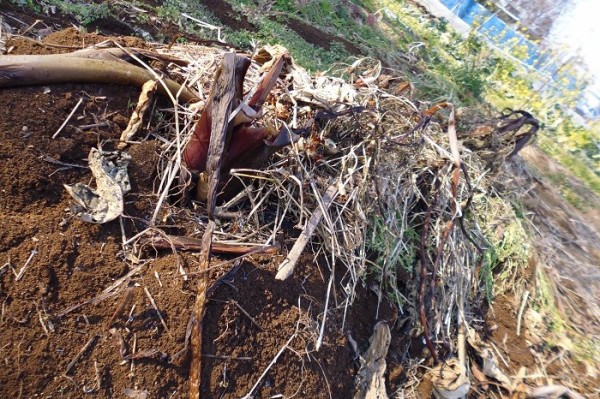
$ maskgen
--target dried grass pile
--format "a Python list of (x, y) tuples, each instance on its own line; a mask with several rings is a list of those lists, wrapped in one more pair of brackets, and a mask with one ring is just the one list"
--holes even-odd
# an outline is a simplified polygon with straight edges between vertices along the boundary
[[(365, 285), (397, 306), (404, 328), (412, 337), (423, 336), (434, 363), (458, 356), (457, 373), (466, 376), (465, 348), (466, 336), (479, 322), (474, 314), (488, 294), (485, 278), (488, 244), (481, 223), (490, 204), (493, 168), (520, 150), (536, 134), (538, 122), (526, 112), (509, 113), (474, 130), (457, 131), (457, 126), (469, 126), (468, 120), (457, 123), (457, 112), (451, 103), (415, 105), (411, 84), (391, 71), (383, 72), (380, 61), (362, 58), (349, 65), (339, 65), (327, 74), (313, 76), (289, 59), (253, 126), (286, 133), (293, 144), (280, 149), (261, 168), (238, 168), (222, 172), (227, 179), (238, 182), (241, 189), (234, 195), (221, 198), (215, 211), (200, 200), (191, 204), (176, 200), (183, 195), (180, 176), (186, 171), (182, 155), (194, 132), (195, 125), (210, 97), (225, 50), (191, 45), (178, 45), (156, 50), (164, 56), (171, 78), (198, 92), (199, 102), (180, 105), (173, 91), (166, 90), (173, 103), (159, 133), (152, 133), (162, 144), (156, 193), (156, 207), (147, 229), (123, 241), (124, 248), (135, 253), (148, 246), (162, 244), (173, 249), (203, 245), (199, 238), (208, 230), (214, 247), (243, 248), (245, 253), (281, 246), (282, 235), (299, 235), (294, 245), (280, 250), (286, 255), (274, 280), (289, 278), (301, 254), (311, 253), (328, 282), (324, 313), (314, 347), (320, 349), (329, 310), (347, 310), (357, 298), (357, 285)], [(287, 50), (276, 46), (255, 50), (244, 84), (245, 100), (251, 96), (262, 76)], [(194, 234), (183, 239), (169, 236), (155, 226), (168, 219), (187, 226)], [(332, 294), (334, 283), (345, 295), (340, 303)], [(152, 69), (127, 49), (120, 49), (146, 68)], [(199, 297), (203, 298), (208, 287), (199, 286)], [(206, 254), (203, 272), (212, 267)], [(469, 378), (454, 390), (461, 392)]]
[[(370, 59), (360, 59), (350, 65), (339, 65), (327, 74), (313, 76), (293, 62), (289, 61), (255, 125), (277, 130), (286, 129), (295, 143), (277, 152), (264, 167), (257, 169), (232, 169), (228, 178), (241, 181), (243, 189), (235, 196), (219, 203), (218, 210), (223, 214), (236, 215), (235, 219), (220, 218), (214, 232), (214, 243), (255, 247), (278, 245), (283, 231), (291, 227), (301, 233), (293, 247), (281, 249), (288, 252), (275, 279), (285, 279), (291, 274), (301, 253), (310, 253), (321, 267), (327, 268), (328, 294), (324, 301), (327, 309), (347, 309), (356, 298), (356, 286), (365, 284), (396, 305), (411, 335), (424, 337), (434, 362), (459, 354), (460, 364), (465, 367), (465, 332), (477, 324), (475, 311), (489, 293), (484, 274), (488, 244), (480, 225), (492, 191), (490, 171), (506, 158), (515, 154), (538, 131), (537, 121), (525, 112), (509, 113), (483, 127), (458, 133), (455, 108), (449, 102), (417, 107), (411, 97), (411, 84), (389, 72), (383, 74), (380, 62)], [(205, 104), (224, 50), (194, 46), (175, 46), (168, 53), (189, 62), (173, 71), (201, 94), (201, 102), (186, 108), (176, 108), (174, 122), (169, 124), (160, 169), (162, 178), (157, 188), (158, 202), (153, 220), (178, 212), (164, 200), (172, 195), (181, 167), (181, 152), (190, 138), (197, 115)], [(262, 73), (286, 50), (276, 46), (256, 50), (245, 83), (245, 91), (251, 93)], [(187, 213), (199, 236), (209, 223), (201, 216), (204, 204), (195, 202), (197, 213)], [(336, 281), (345, 295), (345, 301), (332, 303), (331, 291)], [(326, 309), (315, 347), (320, 348), (327, 317)]]

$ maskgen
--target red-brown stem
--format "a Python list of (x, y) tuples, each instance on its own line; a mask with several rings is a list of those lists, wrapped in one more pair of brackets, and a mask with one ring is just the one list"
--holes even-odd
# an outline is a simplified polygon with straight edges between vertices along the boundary
[(210, 131), (211, 121), (210, 112), (206, 111), (211, 107), (212, 102), (210, 98), (196, 126), (192, 137), (186, 146), (183, 155), (183, 161), (188, 169), (196, 171), (205, 171), (210, 139)]
[(227, 159), (226, 163), (237, 158), (245, 153), (254, 149), (264, 144), (264, 140), (268, 138), (271, 134), (271, 131), (267, 128), (258, 128), (242, 127), (234, 132), (227, 154)]
[[(212, 109), (215, 98), (214, 87), (197, 123), (192, 137), (185, 149), (183, 153), (183, 160), (186, 167), (190, 170), (201, 172), (206, 170), (209, 146), (212, 130)], [(242, 98), (243, 83), (247, 70), (250, 65), (250, 61), (242, 57), (237, 57), (233, 67), (235, 70), (235, 82), (233, 82), (234, 106), (238, 105)], [(222, 71), (218, 70), (214, 79), (217, 82)]]
[(276, 83), (286, 61), (287, 57), (284, 55), (277, 60), (271, 67), (269, 71), (265, 76), (259, 85), (256, 91), (248, 102), (248, 105), (257, 111), (261, 108), (269, 94), (274, 87)]
[(420, 280), (419, 298), (420, 308), (420, 320), (424, 330), (424, 336), (427, 347), (431, 353), (435, 364), (439, 363), (436, 350), (431, 340), (429, 326), (427, 320), (425, 305), (425, 297), (427, 274), (428, 269), (427, 264), (426, 243), (429, 236), (429, 231), (431, 220), (431, 216), (435, 202), (437, 198), (437, 193), (433, 199), (432, 204), (428, 207), (424, 222), (423, 230), (421, 235), (420, 250), (421, 271)]

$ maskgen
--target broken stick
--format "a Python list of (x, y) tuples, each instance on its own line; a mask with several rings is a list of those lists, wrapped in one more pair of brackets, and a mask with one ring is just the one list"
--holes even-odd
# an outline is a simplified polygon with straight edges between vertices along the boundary
[(191, 344), (192, 354), (190, 366), (190, 382), (189, 399), (200, 399), (201, 371), (202, 330), (202, 323), (208, 286), (208, 273), (201, 273), (209, 267), (213, 233), (216, 226), (215, 221), (215, 213), (217, 192), (223, 164), (225, 148), (232, 130), (229, 120), (232, 112), (237, 106), (235, 99), (237, 98), (236, 75), (242, 65), (249, 63), (249, 60), (228, 52), (224, 57), (220, 68), (217, 72), (216, 81), (209, 101), (210, 107), (205, 108), (204, 113), (210, 112), (211, 133), (206, 170), (208, 181), (207, 213), (209, 221), (202, 239), (202, 250), (199, 262), (199, 270), (201, 274), (198, 284), (198, 290), (192, 317), (192, 325)]
[[(183, 251), (194, 251), (199, 252), (203, 251), (202, 240), (190, 237), (166, 235), (157, 235), (148, 239), (147, 243), (158, 249), (170, 249), (174, 248)], [(226, 254), (231, 255), (246, 255), (258, 253), (263, 253), (274, 254), (279, 252), (279, 247), (275, 245), (264, 245), (260, 244), (254, 245), (249, 245), (230, 243), (225, 243), (213, 242), (211, 249), (212, 253)]]
[(304, 229), (296, 241), (290, 252), (284, 261), (280, 265), (275, 278), (278, 280), (285, 280), (291, 275), (299, 258), (311, 237), (314, 233), (324, 214), (329, 208), (336, 197), (338, 193), (338, 185), (335, 183), (330, 185), (322, 198), (322, 202), (313, 213), (307, 223)]

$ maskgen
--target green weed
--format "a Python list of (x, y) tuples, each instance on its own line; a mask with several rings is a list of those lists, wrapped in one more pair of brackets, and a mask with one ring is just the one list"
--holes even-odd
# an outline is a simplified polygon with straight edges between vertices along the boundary
[[(367, 248), (371, 254), (372, 261), (370, 271), (382, 285), (382, 289), (386, 296), (401, 309), (405, 303), (405, 299), (400, 292), (398, 279), (400, 274), (412, 274), (416, 262), (420, 239), (420, 236), (413, 227), (409, 227), (403, 232), (402, 236), (398, 236), (389, 229), (383, 219), (379, 216), (375, 216), (370, 221), (368, 233), (369, 240), (367, 243)], [(398, 214), (396, 218), (401, 218), (402, 214)]]
[(53, 6), (57, 7), (61, 12), (72, 16), (81, 24), (85, 26), (90, 24), (96, 20), (108, 17), (111, 13), (111, 9), (109, 3), (101, 2), (103, 3), (85, 2), (68, 2), (60, 0), (46, 0), (41, 2), (44, 9)]

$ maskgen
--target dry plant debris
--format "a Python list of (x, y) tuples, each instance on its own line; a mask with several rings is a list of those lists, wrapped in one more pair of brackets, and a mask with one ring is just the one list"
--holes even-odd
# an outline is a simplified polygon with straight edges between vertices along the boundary
[[(191, 329), (190, 397), (200, 397), (201, 325), (207, 289), (206, 271), (212, 267), (211, 254), (219, 245), (244, 248), (236, 252), (241, 256), (277, 247), (284, 224), (291, 224), (302, 232), (276, 277), (281, 280), (293, 273), (294, 262), (306, 248), (330, 271), (324, 314), (315, 344), (317, 351), (322, 343), (334, 282), (338, 283), (344, 297), (336, 299), (336, 308), (346, 309), (356, 298), (356, 289), (369, 276), (375, 280), (377, 293), (392, 300), (402, 314), (408, 314), (414, 336), (422, 336), (435, 363), (458, 352), (457, 332), (473, 324), (474, 311), (484, 300), (479, 273), (487, 243), (479, 224), (478, 205), (485, 204), (490, 188), (490, 163), (480, 153), (489, 149), (460, 144), (465, 135), (458, 133), (454, 106), (446, 101), (421, 110), (406, 94), (411, 83), (382, 74), (381, 62), (367, 58), (330, 70), (330, 75), (312, 76), (276, 45), (258, 50), (252, 60), (218, 49), (189, 44), (155, 49), (162, 59), (170, 59), (168, 80), (162, 92), (172, 98), (172, 122), (165, 126), (154, 214), (147, 229), (131, 238), (123, 237), (123, 248), (137, 258), (141, 247), (149, 244), (176, 249), (202, 250), (197, 272), (201, 274)], [(531, 115), (518, 110), (503, 116), (499, 124), (480, 129), (483, 141), (493, 140), (494, 151), (510, 158), (532, 139), (539, 126)], [(191, 237), (171, 237), (154, 226), (187, 203), (168, 200), (181, 197), (193, 177), (188, 172), (201, 173), (194, 178), (206, 185), (205, 195), (198, 195), (193, 207), (207, 219), (188, 212), (188, 223), (193, 223), (204, 239), (192, 241)], [(467, 366), (465, 356), (438, 364), (438, 369), (455, 368), (464, 376)], [(55, 71), (58, 58), (16, 59)], [(99, 222), (118, 217), (123, 208), (102, 206), (110, 209), (99, 216), (87, 216), (88, 221)], [(139, 85), (157, 77), (145, 63), (135, 71)], [(258, 146), (235, 148), (236, 135), (253, 137)], [(418, 276), (399, 288), (399, 276), (402, 271)], [(77, 194), (82, 204), (94, 210), (99, 197), (88, 200)], [(448, 390), (464, 394), (469, 379)], [(220, 195), (234, 183), (239, 189), (227, 195)], [(265, 165), (242, 158), (250, 153)], [(15, 73), (12, 64), (6, 62), (0, 66)], [(132, 50), (120, 48), (118, 54), (131, 54)], [(169, 83), (184, 82), (191, 90)], [(266, 149), (263, 157), (253, 150), (257, 148)], [(385, 336), (382, 325), (375, 329)], [(520, 129), (527, 125), (531, 128), (524, 133)], [(218, 217), (234, 213), (235, 218)], [(138, 114), (144, 113), (142, 100)], [(381, 378), (381, 367), (374, 373)], [(89, 160), (97, 159), (94, 151)]]
[[(221, 201), (220, 210), (243, 210), (235, 221), (220, 220), (220, 240), (233, 230), (230, 242), (276, 245), (283, 223), (291, 221), (302, 233), (281, 267), (276, 278), (285, 278), (293, 272), (294, 261), (308, 244), (330, 270), (326, 307), (329, 302), (336, 265), (344, 265), (342, 276), (337, 275), (345, 296), (342, 308), (350, 306), (355, 297), (355, 288), (372, 272), (379, 283), (379, 292), (393, 298), (401, 311), (414, 315), (415, 328), (421, 331), (435, 360), (439, 350), (433, 342), (443, 341), (454, 353), (456, 332), (459, 325), (469, 325), (473, 307), (479, 306), (482, 300), (478, 272), (486, 242), (473, 208), (488, 188), (486, 162), (475, 152), (459, 146), (453, 104), (439, 103), (421, 112), (410, 99), (380, 88), (381, 66), (377, 60), (363, 59), (332, 72), (334, 76), (312, 77), (290, 58), (281, 71), (281, 79), (266, 100), (261, 118), (253, 118), (255, 126), (302, 137), (289, 140), (297, 143), (280, 151), (262, 168), (231, 168), (229, 182), (238, 180), (243, 188), (238, 194)], [(191, 46), (171, 48), (174, 53), (189, 59), (186, 80), (194, 82), (210, 82), (210, 73), (194, 69), (194, 63), (215, 66), (225, 52), (194, 47), (203, 54), (191, 58)], [(276, 46), (261, 49), (249, 67), (245, 99), (252, 98), (252, 89), (261, 71), (270, 70), (285, 50)], [(178, 170), (178, 150), (194, 130), (192, 121), (184, 123), (188, 131), (175, 131), (175, 139), (165, 157), (164, 182)], [(408, 291), (401, 292), (396, 282), (403, 258), (412, 252), (420, 261), (420, 278), (407, 283)], [(518, 134), (524, 123), (502, 124), (489, 130), (495, 135)], [(511, 136), (511, 140), (499, 141), (508, 156), (520, 149)], [(209, 223), (199, 222), (205, 232), (216, 227), (209, 215)], [(324, 316), (316, 346), (318, 350), (322, 339)], [(449, 115), (433, 119), (445, 109), (450, 109)], [(403, 267), (418, 269), (414, 262)], [(208, 93), (206, 86), (198, 91)], [(193, 115), (192, 109), (183, 114)], [(162, 190), (170, 190), (168, 183)]]
[(94, 148), (90, 152), (88, 158), (89, 166), (96, 180), (97, 188), (93, 189), (81, 182), (71, 186), (65, 184), (65, 189), (75, 200), (77, 205), (73, 207), (73, 212), (84, 221), (94, 223), (105, 223), (114, 220), (122, 214), (124, 206), (124, 195), (131, 190), (127, 168), (130, 158), (127, 153), (105, 152)]
[(370, 345), (368, 349), (361, 357), (361, 367), (357, 375), (357, 391), (353, 399), (387, 399), (388, 397), (385, 386), (386, 357), (388, 353), (391, 337), (391, 333), (387, 322), (380, 322), (375, 325), (373, 334), (370, 339)]

